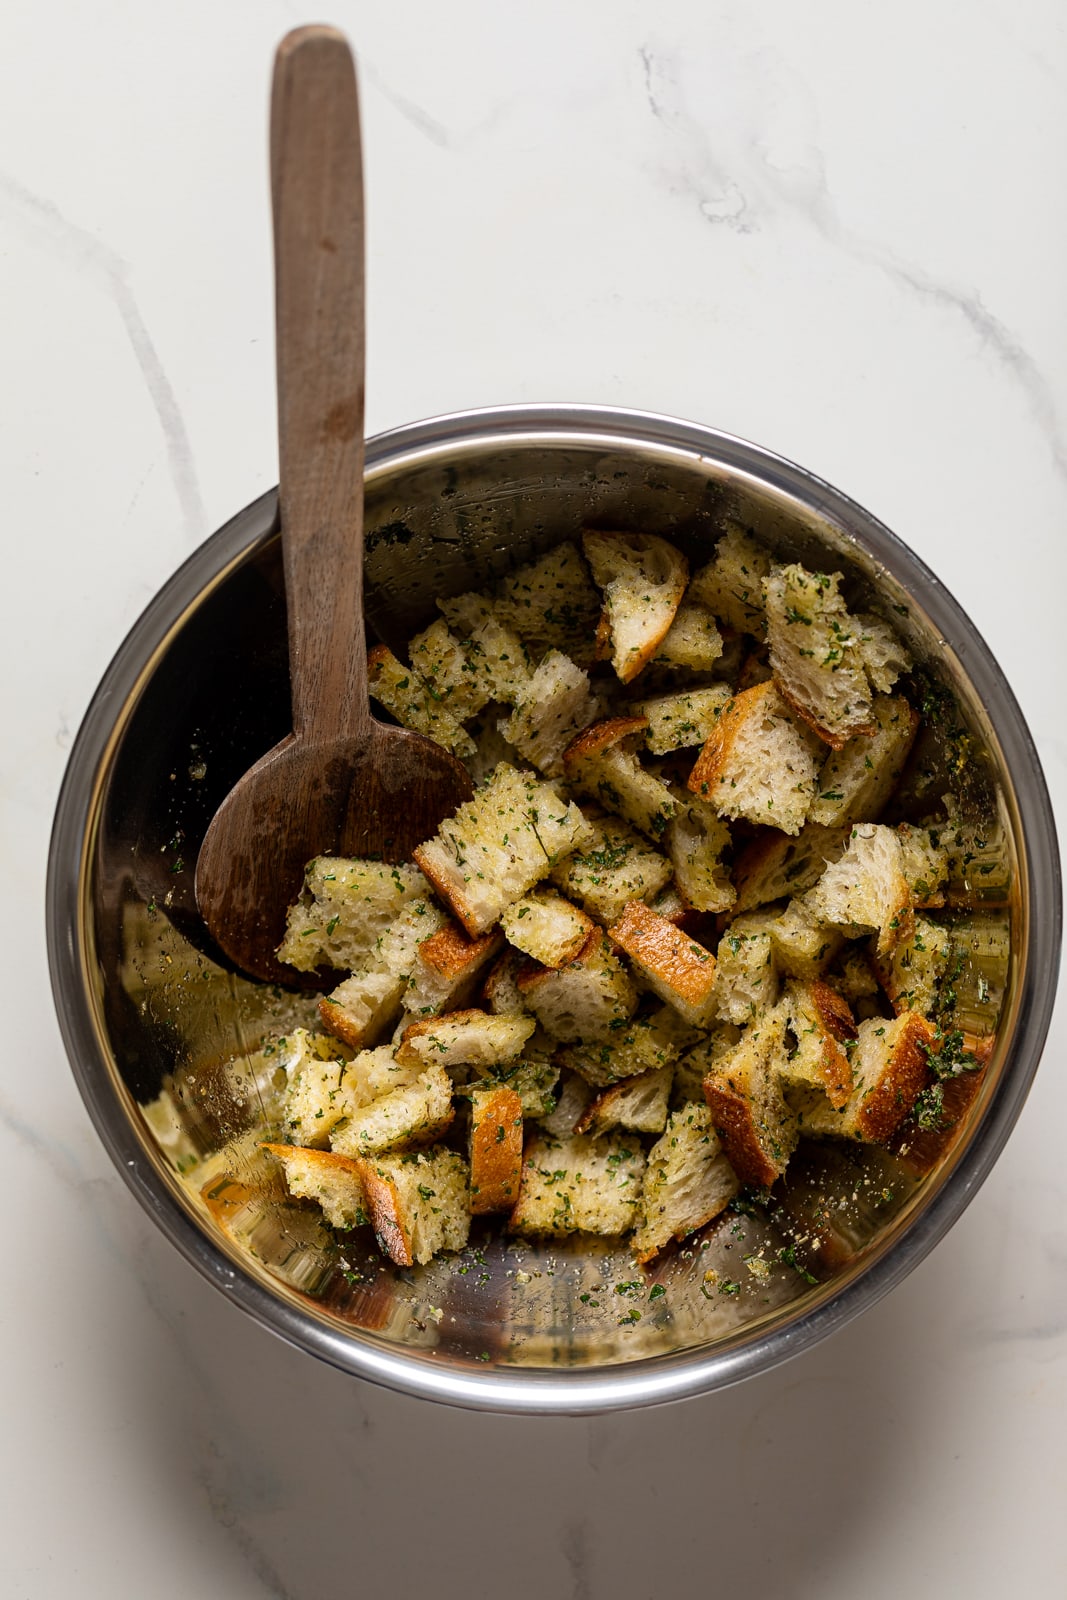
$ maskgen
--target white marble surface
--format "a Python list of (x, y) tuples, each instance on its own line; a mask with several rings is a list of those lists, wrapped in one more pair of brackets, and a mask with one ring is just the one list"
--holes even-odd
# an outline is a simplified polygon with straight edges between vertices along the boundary
[[(5, 1045), (0, 1104), (6, 1251), (0, 1342), (6, 1373), (3, 1439), (4, 1597), (217, 1595), (317, 1600), (383, 1586), (398, 1594), (659, 1598), (692, 1590), (838, 1600), (1011, 1591), (1041, 1600), (1064, 1593), (1067, 1025), (1061, 1005), (1035, 1087), (1005, 1155), (961, 1222), (903, 1287), (834, 1340), (763, 1379), (682, 1407), (599, 1420), (522, 1421), (456, 1413), (370, 1389), (280, 1345), (206, 1286), (144, 1217), (109, 1165), (77, 1098), (54, 1024), (43, 949), (42, 890), (51, 811), (74, 729), (115, 646), (155, 589), (206, 534), (276, 480), (265, 123), (271, 49), (303, 15), (292, 0), (187, 0), (179, 6), (8, 0), (0, 65), (0, 421), (6, 574), (2, 652), (7, 736), (0, 751)], [(1039, 747), (1062, 822), (1067, 794), (1064, 688), (1067, 482), (1067, 41), (1057, 0), (900, 0), (890, 8), (838, 0), (609, 0), (383, 5), (337, 0), (332, 14), (362, 50), (370, 223), (370, 428), (474, 404), (551, 398), (629, 404), (724, 426), (808, 465), (881, 515), (952, 585), (1007, 669)]]

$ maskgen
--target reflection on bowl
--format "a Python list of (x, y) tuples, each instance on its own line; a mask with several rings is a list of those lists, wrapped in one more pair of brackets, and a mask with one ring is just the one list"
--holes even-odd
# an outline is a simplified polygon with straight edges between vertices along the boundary
[(312, 1018), (313, 999), (251, 983), (230, 971), (207, 940), (194, 907), (192, 871), (205, 826), (237, 777), (289, 729), (285, 612), (273, 496), (264, 497), (205, 544), (169, 583), (126, 639), (88, 713), (71, 760), (57, 815), (48, 892), (53, 985), (72, 1063), (92, 1118), (129, 1185), (184, 1254), (245, 1309), (288, 1339), (343, 1368), (408, 1391), (489, 1409), (587, 1411), (670, 1399), (734, 1381), (802, 1349), (871, 1303), (916, 1264), (955, 1219), (995, 1160), (1026, 1096), (1048, 1025), (1059, 944), (1059, 870), (1051, 813), (1037, 758), (1009, 689), (973, 626), (922, 563), (865, 512), (809, 474), (739, 440), (673, 420), (585, 408), (509, 408), (436, 420), (384, 436), (368, 445), (366, 578), (370, 627), (394, 649), (435, 616), (435, 598), (480, 586), (589, 523), (666, 534), (696, 562), (706, 559), (728, 519), (744, 523), (780, 555), (843, 574), (856, 604), (891, 616), (912, 650), (931, 707), (903, 792), (917, 809), (950, 786), (975, 822), (983, 856), (950, 885), (950, 919), (959, 956), (957, 988), (978, 1033), (997, 1032), (986, 1070), (952, 1080), (938, 1127), (907, 1126), (890, 1148), (806, 1141), (767, 1205), (736, 1209), (658, 1260), (643, 1280), (627, 1250), (597, 1239), (539, 1244), (479, 1224), (466, 1251), (411, 1270), (388, 1266), (359, 1234), (336, 1236), (264, 1173), (256, 1145), (260, 1103), (275, 1070), (263, 1042)]

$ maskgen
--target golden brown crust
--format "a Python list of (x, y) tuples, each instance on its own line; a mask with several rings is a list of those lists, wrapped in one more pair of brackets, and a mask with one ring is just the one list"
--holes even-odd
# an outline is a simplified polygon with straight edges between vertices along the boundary
[(383, 644), (377, 644), (368, 651), (367, 658), (368, 675), (372, 683), (376, 674), (383, 664), (390, 659), (395, 659), (391, 651)]
[(754, 1104), (750, 1097), (742, 1093), (725, 1077), (711, 1073), (704, 1080), (704, 1092), (714, 1126), (729, 1160), (742, 1184), (763, 1188), (770, 1187), (785, 1170), (788, 1154), (779, 1160), (766, 1148), (756, 1121)]
[(764, 830), (740, 851), (734, 865), (733, 876), (737, 896), (730, 914), (736, 915), (772, 901), (801, 895), (813, 886), (830, 860), (839, 858), (845, 848), (850, 830), (848, 825), (822, 826), (809, 823), (793, 838), (773, 829)]
[(890, 1056), (877, 1081), (865, 1094), (854, 1116), (856, 1135), (868, 1142), (885, 1143), (911, 1110), (928, 1077), (930, 1048), (936, 1039), (936, 1028), (920, 1014), (907, 1012), (901, 1014), (905, 1020)]
[(415, 848), (412, 854), (415, 863), (429, 881), (439, 897), (454, 913), (472, 939), (478, 937), (478, 915), (469, 901), (465, 900), (456, 884), (437, 869), (432, 859), (426, 856), (424, 848), (421, 844)]
[(332, 1035), (356, 1050), (361, 1049), (367, 1028), (355, 1025), (346, 1014), (339, 1004), (327, 996), (322, 996), (318, 1002), (319, 1017), (324, 1029)]
[(820, 1066), (824, 1090), (832, 1106), (839, 1110), (847, 1104), (853, 1088), (852, 1070), (848, 1057), (840, 1047), (842, 1043), (855, 1039), (857, 1031), (851, 1008), (843, 996), (819, 979), (806, 986), (818, 1028), (821, 1047)]
[(604, 935), (603, 929), (594, 924), (580, 949), (572, 959), (559, 968), (552, 968), (533, 961), (524, 963), (518, 970), (516, 977), (516, 983), (521, 993), (525, 994), (535, 989), (539, 983), (565, 969), (587, 964), (599, 955)]
[(878, 724), (872, 720), (848, 725), (843, 729), (831, 730), (821, 723), (811, 710), (802, 704), (787, 688), (780, 678), (774, 678), (778, 690), (794, 714), (808, 726), (818, 737), (835, 751), (840, 751), (851, 738), (861, 735), (872, 735), (878, 731)]
[(381, 1248), (396, 1265), (409, 1266), (414, 1264), (409, 1237), (401, 1221), (398, 1191), (393, 1181), (378, 1172), (372, 1158), (357, 1157), (352, 1160), (362, 1184), (369, 1218)]
[(512, 1089), (503, 1087), (475, 1094), (473, 1101), (470, 1152), (470, 1208), (473, 1215), (511, 1211), (517, 1201), (522, 1168), (523, 1132), (523, 1112), (521, 1097)]
[(674, 992), (687, 1006), (700, 1007), (708, 1003), (714, 981), (716, 963), (713, 955), (670, 921), (654, 912), (641, 901), (629, 901), (618, 922), (607, 930), (609, 938), (633, 961), (646, 969)]
[(742, 691), (726, 704), (720, 713), (713, 731), (705, 743), (687, 780), (687, 789), (699, 796), (707, 796), (719, 779), (742, 729), (750, 718), (761, 714), (768, 698), (777, 693), (772, 679)]
[(815, 979), (809, 986), (812, 1003), (822, 1026), (838, 1043), (855, 1039), (857, 1031), (855, 1020), (850, 1006), (844, 996), (820, 979)]
[(565, 750), (562, 759), (565, 771), (569, 773), (584, 760), (597, 755), (628, 737), (641, 732), (648, 726), (648, 718), (643, 716), (610, 718), (593, 724), (581, 731)]
[(594, 661), (610, 661), (612, 654), (612, 640), (610, 620), (606, 610), (602, 610), (596, 628), (594, 650)]
[(451, 922), (419, 945), (419, 959), (449, 983), (457, 983), (465, 976), (480, 968), (504, 942), (502, 934), (498, 928), (472, 938), (465, 929)]
[(303, 1146), (264, 1142), (260, 1147), (283, 1162), (289, 1157), (298, 1156), (309, 1166), (317, 1169), (326, 1174), (333, 1172), (343, 1172), (362, 1181), (362, 1174), (359, 1169), (359, 1162), (355, 1159), (331, 1150), (321, 1150)]
[(411, 1040), (440, 1032), (443, 1026), (490, 1024), (495, 1027), (499, 1025), (499, 1018), (478, 1008), (450, 1011), (439, 1016), (421, 1018), (409, 1024), (404, 1030), (396, 1049), (396, 1061), (402, 1065), (417, 1065), (422, 1063), (423, 1057), (409, 1045)]

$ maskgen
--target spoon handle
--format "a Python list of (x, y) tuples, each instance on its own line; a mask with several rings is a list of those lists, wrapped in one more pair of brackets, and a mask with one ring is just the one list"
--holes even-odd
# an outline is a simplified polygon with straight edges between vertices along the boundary
[(281, 522), (289, 622), (289, 644), (294, 732), (298, 739), (319, 743), (370, 729), (363, 607), (363, 511), (365, 331), (363, 190), (358, 97), (353, 58), (343, 35), (324, 26), (295, 29), (281, 42), (275, 60), (271, 109), (271, 164), (275, 266)]

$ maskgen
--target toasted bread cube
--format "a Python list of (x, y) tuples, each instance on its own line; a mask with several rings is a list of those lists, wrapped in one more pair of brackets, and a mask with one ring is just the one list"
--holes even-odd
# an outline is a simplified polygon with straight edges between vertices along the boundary
[(940, 842), (940, 830), (900, 824), (896, 830), (900, 839), (902, 852), (902, 870), (908, 885), (913, 906), (925, 909), (937, 909), (945, 904), (944, 888), (948, 877), (948, 851)]
[(473, 743), (459, 720), (446, 705), (437, 701), (432, 691), (413, 668), (407, 667), (384, 645), (376, 645), (368, 653), (368, 693), (391, 714), (401, 726), (427, 736), (461, 758), (473, 753)]
[(683, 896), (675, 883), (671, 882), (648, 902), (655, 913), (678, 926), (685, 920), (687, 913), (694, 908)]
[(624, 683), (631, 682), (654, 657), (670, 628), (683, 596), (689, 576), (687, 559), (674, 546), (653, 535), (630, 533), (609, 533), (587, 530), (582, 535), (583, 551), (602, 594), (611, 632), (612, 663), (618, 677)]
[(839, 590), (841, 574), (811, 573), (798, 564), (774, 567), (764, 581), (770, 663), (782, 694), (816, 733), (834, 749), (841, 749), (848, 739), (876, 731), (871, 695), (860, 642), (863, 627), (849, 613)]
[(519, 754), (498, 729), (503, 708), (498, 702), (490, 702), (484, 710), (468, 724), (468, 731), (474, 743), (474, 752), (464, 757), (464, 764), (476, 789), (484, 785), (501, 762), (513, 766), (521, 764)]
[(684, 1046), (674, 1024), (677, 1019), (670, 1006), (665, 1006), (640, 1014), (613, 1032), (608, 1043), (583, 1042), (562, 1047), (558, 1057), (563, 1066), (579, 1074), (592, 1086), (601, 1088), (672, 1065)]
[(827, 826), (877, 819), (896, 786), (920, 725), (920, 718), (903, 697), (879, 695), (872, 702), (873, 733), (850, 738), (839, 750), (831, 749), (818, 776), (815, 798), (809, 812), (809, 822)]
[(602, 1138), (574, 1135), (562, 1141), (540, 1136), (530, 1140), (524, 1156), (519, 1199), (508, 1224), (517, 1233), (561, 1237), (578, 1231), (611, 1236), (627, 1232), (633, 1225), (638, 1212), (645, 1165), (644, 1153), (636, 1139), (614, 1134)]
[(900, 836), (888, 826), (866, 823), (853, 827), (847, 848), (839, 860), (830, 864), (806, 897), (809, 908), (816, 917), (855, 935), (878, 933), (877, 953), (883, 957), (911, 933), (914, 920), (909, 886), (903, 872), (903, 855)]
[(633, 1238), (635, 1257), (643, 1264), (651, 1260), (672, 1237), (681, 1240), (719, 1215), (738, 1191), (741, 1185), (723, 1150), (706, 1104), (693, 1102), (672, 1113), (662, 1135), (649, 1152), (643, 1186), (642, 1220)]
[(509, 944), (542, 965), (556, 968), (575, 958), (587, 941), (594, 928), (594, 923), (586, 914), (555, 891), (540, 888), (530, 892), (505, 910), (502, 917), (502, 926)]
[(715, 1014), (714, 999), (715, 959), (711, 952), (640, 902), (630, 902), (625, 909), (622, 918), (608, 930), (609, 936), (626, 955), (639, 975), (650, 988), (677, 1011), (688, 1022), (698, 1027), (707, 1025)]
[(645, 726), (645, 718), (613, 718), (586, 728), (563, 754), (564, 771), (568, 782), (611, 812), (617, 814), (656, 843), (661, 839), (678, 805), (667, 786), (656, 776), (642, 767), (632, 746)]
[(771, 937), (757, 916), (750, 915), (736, 918), (720, 941), (716, 954), (715, 1009), (720, 1020), (743, 1025), (777, 1001), (779, 980)]
[(425, 1152), (362, 1158), (356, 1162), (363, 1185), (370, 1218), (382, 1250), (396, 1265), (424, 1264), (442, 1250), (461, 1250), (468, 1241), (470, 1222), (468, 1168), (460, 1155), (443, 1148)]
[(551, 1038), (563, 1042), (581, 1040), (588, 1043), (604, 1043), (614, 1038), (634, 1013), (637, 1003), (637, 989), (600, 928), (595, 929), (576, 958), (558, 969), (531, 966), (519, 972), (518, 985), (526, 1004)]
[(635, 702), (633, 710), (648, 721), (644, 736), (647, 749), (654, 755), (664, 755), (677, 750), (704, 744), (713, 730), (718, 715), (732, 697), (732, 691), (727, 684), (715, 684), (709, 687), (688, 689)]
[(376, 1044), (390, 1029), (399, 1015), (417, 966), (420, 946), (446, 924), (444, 913), (425, 899), (420, 899), (407, 905), (389, 929), (380, 936), (373, 950), (366, 955), (353, 975), (318, 1003), (323, 1027), (355, 1050)]
[(524, 1116), (530, 1118), (544, 1118), (555, 1108), (557, 1097), (555, 1092), (560, 1075), (560, 1067), (538, 1047), (538, 1038), (533, 1038), (526, 1055), (517, 1062), (478, 1068), (474, 1077), (470, 1081), (465, 1092), (488, 1087), (503, 1087), (513, 1091), (519, 1098)]
[(669, 825), (666, 837), (667, 848), (674, 870), (675, 884), (691, 907), (699, 911), (719, 913), (728, 910), (734, 903), (736, 892), (723, 857), (732, 847), (731, 835), (728, 827), (713, 807), (695, 796), (687, 796)]
[(294, 1141), (302, 1145), (324, 1145), (333, 1126), (347, 1114), (344, 1081), (348, 1058), (333, 1038), (298, 1028), (276, 1045), (278, 1065), (285, 1071), (286, 1081), (282, 1102), (282, 1121)]
[(527, 892), (587, 835), (588, 828), (577, 806), (562, 800), (553, 786), (501, 763), (484, 786), (450, 818), (443, 822), (435, 837), (414, 851), (416, 862), (472, 937), (487, 932), (508, 906)]
[(762, 636), (765, 626), (763, 579), (770, 571), (772, 558), (768, 550), (738, 524), (731, 524), (718, 543), (714, 557), (693, 576), (686, 598), (705, 605), (721, 620), (740, 633)]
[(742, 1183), (767, 1188), (784, 1172), (799, 1137), (796, 1115), (786, 1102), (779, 1077), (785, 1061), (785, 1035), (788, 1013), (781, 1003), (748, 1025), (736, 1045), (719, 1058), (705, 1080), (705, 1095), (713, 1123), (730, 1162)]
[(477, 593), (467, 593), (448, 600), (439, 599), (437, 603), (451, 629), (463, 637), (467, 648), (471, 674), (477, 678), (486, 690), (486, 700), (510, 701), (524, 690), (534, 669), (525, 646), (515, 631), (504, 623), (492, 602)]
[(667, 1066), (622, 1081), (602, 1091), (587, 1108), (576, 1123), (574, 1131), (583, 1134), (601, 1135), (615, 1128), (621, 1128), (648, 1133), (661, 1133), (666, 1123), (674, 1069)]
[(841, 949), (844, 937), (840, 930), (818, 920), (810, 909), (804, 896), (790, 900), (783, 910), (768, 921), (767, 930), (770, 936), (776, 963), (780, 971), (788, 976), (810, 981), (819, 978)]
[(859, 646), (867, 676), (875, 689), (883, 693), (888, 693), (901, 675), (911, 669), (912, 661), (892, 626), (881, 618), (870, 613), (858, 613), (856, 619), (859, 629)]
[(262, 1147), (278, 1160), (282, 1167), (289, 1192), (296, 1198), (313, 1200), (319, 1204), (328, 1224), (335, 1229), (344, 1230), (367, 1224), (370, 1220), (362, 1181), (357, 1162), (334, 1152), (266, 1142)]
[(606, 924), (617, 920), (630, 899), (651, 899), (670, 883), (672, 864), (655, 850), (624, 820), (609, 816), (592, 822), (589, 838), (553, 870), (552, 877), (570, 899), (576, 901), (593, 917)]
[(711, 672), (723, 654), (723, 640), (712, 612), (705, 606), (683, 599), (669, 628), (655, 652), (653, 659), (655, 666), (680, 667), (699, 672)]
[(595, 721), (599, 711), (599, 701), (591, 687), (587, 673), (559, 651), (550, 651), (539, 664), (516, 699), (512, 714), (499, 729), (524, 758), (549, 777), (561, 776), (563, 753), (579, 732)]
[(814, 795), (816, 766), (810, 742), (795, 721), (773, 681), (767, 681), (736, 695), (724, 708), (687, 781), (692, 793), (708, 801), (721, 815), (773, 826), (790, 835), (799, 834)]
[(740, 852), (734, 866), (733, 877), (736, 889), (735, 912), (747, 911), (781, 899), (802, 895), (816, 883), (829, 863), (840, 858), (852, 833), (848, 824), (827, 828), (808, 822), (794, 839), (771, 829), (764, 830)]
[(502, 1087), (473, 1091), (470, 1142), (470, 1208), (475, 1215), (512, 1210), (518, 1197), (522, 1166), (523, 1136), (523, 1109), (521, 1100), (514, 1090)]
[(889, 1020), (875, 1017), (860, 1022), (851, 1060), (854, 1088), (842, 1108), (834, 1109), (825, 1097), (812, 1095), (802, 1109), (802, 1125), (807, 1133), (836, 1135), (865, 1142), (884, 1143), (908, 1114), (928, 1078), (929, 1057), (936, 1038), (936, 1028), (928, 1020), (910, 1011)]
[(856, 1025), (847, 1001), (828, 985), (817, 980), (810, 983), (794, 980), (787, 985), (786, 998), (790, 1028), (798, 1046), (782, 1071), (786, 1080), (812, 1086), (822, 1091), (835, 1109), (840, 1109), (849, 1099), (853, 1086), (852, 1069), (846, 1049), (856, 1039)]
[(911, 936), (902, 941), (883, 959), (874, 951), (872, 957), (875, 972), (895, 1012), (910, 1011), (930, 1018), (938, 997), (941, 983), (948, 966), (952, 945), (951, 935), (948, 930), (928, 918), (917, 916)]
[(414, 1015), (423, 1016), (463, 1008), (471, 997), (481, 974), (505, 943), (499, 929), (472, 938), (454, 921), (442, 919), (443, 924), (419, 945), (417, 956), (410, 974), (404, 1000), (405, 1009)]
[(704, 1081), (719, 1060), (730, 1052), (741, 1039), (742, 1029), (735, 1024), (719, 1022), (696, 1039), (676, 1063), (671, 1096), (676, 1106), (695, 1101), (706, 1106)]
[[(353, 1110), (331, 1133), (331, 1148), (345, 1155), (360, 1156), (431, 1143), (443, 1135), (453, 1120), (452, 1082), (441, 1065), (434, 1063), (402, 1074), (392, 1088)], [(360, 1056), (349, 1070), (349, 1078), (357, 1070)]]
[(446, 1068), (457, 1065), (494, 1066), (517, 1059), (536, 1026), (533, 1016), (494, 1016), (481, 1010), (469, 1009), (411, 1023), (405, 1030), (397, 1050), (397, 1060), (403, 1064), (438, 1064)]
[(582, 667), (592, 662), (594, 636), (602, 604), (575, 543), (565, 541), (498, 581), (492, 605), (500, 620), (515, 631), (538, 659), (549, 649), (559, 649)]
[(410, 640), (408, 650), (411, 666), (428, 689), (436, 707), (445, 709), (460, 723), (477, 714), (495, 695), (495, 682), (486, 668), (483, 653), (469, 641), (453, 634), (444, 620), (439, 619)]
[(565, 1072), (560, 1080), (559, 1092), (551, 1110), (543, 1113), (538, 1119), (541, 1127), (547, 1134), (556, 1139), (566, 1138), (575, 1132), (577, 1123), (594, 1096), (594, 1090), (579, 1073)]
[(494, 964), (483, 986), (483, 999), (485, 1007), (494, 1015), (520, 1015), (526, 1010), (525, 1002), (518, 985), (517, 978), (523, 964), (522, 959), (518, 952), (507, 946)]
[(425, 901), (430, 886), (416, 867), (349, 858), (319, 856), (308, 865), (300, 898), (288, 911), (286, 934), (278, 949), (279, 960), (301, 971), (312, 971), (321, 966), (351, 971), (359, 965), (408, 905)]

